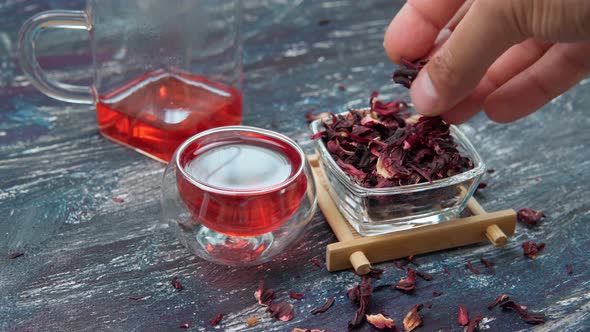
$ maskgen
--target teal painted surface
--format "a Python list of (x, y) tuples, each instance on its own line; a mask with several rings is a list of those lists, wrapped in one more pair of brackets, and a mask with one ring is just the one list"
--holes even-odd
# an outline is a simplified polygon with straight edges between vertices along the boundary
[[(187, 321), (194, 331), (289, 331), (295, 327), (344, 331), (356, 308), (345, 296), (346, 289), (359, 281), (350, 271), (331, 274), (309, 262), (314, 256), (323, 260), (326, 244), (336, 241), (320, 213), (315, 217), (303, 240), (273, 262), (255, 268), (237, 269), (214, 265), (191, 256), (172, 236), (160, 227), (158, 192), (164, 166), (99, 136), (92, 107), (61, 103), (44, 96), (25, 81), (14, 57), (16, 32), (26, 17), (44, 9), (82, 9), (83, 1), (5, 1), (0, 7), (0, 330), (31, 331), (133, 331), (174, 330)], [(590, 115), (590, 83), (589, 79), (529, 117), (509, 125), (494, 124), (480, 114), (463, 127), (489, 166), (497, 171), (484, 177), (489, 186), (478, 193), (478, 199), (487, 210), (528, 207), (544, 211), (548, 215), (538, 228), (529, 229), (518, 224), (517, 236), (502, 250), (483, 244), (416, 257), (419, 269), (434, 275), (433, 282), (419, 280), (415, 295), (405, 295), (390, 288), (375, 293), (371, 313), (386, 312), (401, 326), (402, 317), (414, 304), (432, 302), (432, 310), (423, 309), (424, 325), (419, 331), (462, 331), (456, 323), (457, 304), (463, 304), (472, 315), (483, 314), (490, 320), (486, 325), (488, 331), (584, 331), (590, 326), (590, 237), (590, 201), (588, 197), (590, 174)], [(407, 90), (392, 85), (389, 77), (394, 68), (381, 47), (383, 32), (402, 1), (307, 1), (287, 10), (281, 1), (246, 1), (245, 63), (246, 79), (246, 124), (277, 130), (295, 139), (310, 153), (312, 148), (304, 115), (310, 109), (340, 111), (367, 104), (370, 91), (378, 89), (387, 97), (407, 97)], [(89, 80), (91, 72), (85, 68), (83, 36), (76, 35), (75, 50), (64, 39), (40, 45), (39, 53), (58, 78), (69, 77), (76, 81)], [(254, 300), (253, 293), (261, 279), (296, 306), (292, 322), (273, 321)], [(537, 328), (526, 324), (515, 314), (485, 308), (499, 293), (508, 293), (532, 310), (546, 313), (550, 320)], [(526, 240), (547, 243), (546, 248), (535, 261), (524, 259), (520, 244)], [(386, 270), (380, 283), (395, 283), (405, 274), (388, 262), (377, 266)], [(335, 305), (325, 313), (311, 316), (310, 311), (335, 295)], [(493, 276), (477, 262), (481, 256), (497, 263)], [(477, 277), (463, 268), (468, 259), (484, 273)], [(220, 311), (226, 316), (215, 330), (207, 322)], [(168, 283), (176, 275), (185, 287), (179, 294)], [(289, 290), (306, 293), (302, 301), (288, 299)], [(248, 328), (244, 321), (250, 316), (260, 317), (260, 324)], [(4, 256), (10, 251), (24, 251), (25, 255), (11, 261)], [(143, 301), (128, 300), (128, 296), (147, 296)], [(72, 61), (55, 60), (58, 54), (69, 56)], [(573, 275), (567, 275), (565, 264), (573, 264)], [(450, 277), (441, 271), (444, 265), (452, 271)], [(112, 201), (111, 197), (124, 198), (123, 204)], [(322, 19), (330, 19), (329, 24), (319, 26)], [(372, 331), (366, 324), (360, 331)], [(444, 295), (432, 298), (434, 291)]]

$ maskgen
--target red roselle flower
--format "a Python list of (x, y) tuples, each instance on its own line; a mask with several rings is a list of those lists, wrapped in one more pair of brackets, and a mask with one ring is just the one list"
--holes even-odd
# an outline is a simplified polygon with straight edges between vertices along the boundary
[(406, 332), (409, 332), (420, 326), (423, 323), (422, 318), (419, 313), (419, 311), (423, 308), (423, 304), (417, 304), (407, 313), (403, 320), (403, 324)]
[(275, 294), (273, 289), (266, 289), (265, 286), (264, 281), (260, 281), (259, 284), (258, 289), (254, 292), (254, 296), (258, 302), (261, 306), (269, 306), (275, 298)]
[(373, 290), (371, 283), (371, 278), (363, 277), (361, 283), (354, 287), (349, 289), (347, 293), (348, 298), (359, 306), (354, 316), (348, 325), (349, 329), (353, 329), (359, 327), (363, 323), (366, 318), (366, 314), (370, 306), (370, 303)]
[(415, 288), (415, 283), (416, 275), (414, 270), (408, 267), (407, 272), (407, 277), (402, 279), (397, 283), (395, 284), (395, 288), (406, 292), (410, 292), (414, 290)]
[(293, 316), (293, 305), (287, 302), (281, 302), (276, 304), (272, 304), (268, 307), (267, 312), (270, 312), (271, 317), (276, 318), (282, 321), (288, 321), (292, 320)]
[(538, 223), (545, 215), (544, 213), (539, 211), (539, 212), (529, 208), (522, 208), (517, 211), (517, 217), (518, 221), (519, 221), (530, 227), (532, 226), (536, 226)]
[(325, 304), (312, 310), (311, 312), (313, 315), (327, 311), (333, 304), (335, 300), (335, 297), (330, 297), (326, 302)]
[(217, 326), (219, 324), (223, 317), (223, 315), (222, 313), (218, 313), (210, 322), (212, 326)]
[(396, 331), (396, 325), (394, 320), (386, 317), (382, 314), (378, 314), (374, 315), (366, 315), (366, 317), (367, 321), (377, 329), (381, 330), (392, 331)]
[(394, 71), (392, 78), (395, 83), (402, 85), (409, 89), (411, 85), (418, 75), (419, 71), (425, 66), (428, 61), (429, 60), (421, 59), (412, 62), (404, 58), (401, 58), (401, 65), (399, 65), (397, 70)]
[(177, 277), (173, 277), (170, 283), (177, 291), (182, 291), (183, 287), (181, 283), (177, 280)]
[(545, 246), (545, 244), (544, 243), (540, 243), (538, 244), (530, 241), (526, 241), (522, 243), (522, 246), (524, 255), (530, 259), (536, 259), (540, 251), (544, 250)]
[(293, 299), (299, 300), (303, 299), (304, 295), (305, 294), (301, 293), (290, 291), (289, 293), (289, 297)]
[(457, 321), (459, 325), (464, 326), (468, 325), (469, 323), (469, 319), (467, 310), (464, 306), (460, 305), (459, 304), (458, 311), (458, 316)]

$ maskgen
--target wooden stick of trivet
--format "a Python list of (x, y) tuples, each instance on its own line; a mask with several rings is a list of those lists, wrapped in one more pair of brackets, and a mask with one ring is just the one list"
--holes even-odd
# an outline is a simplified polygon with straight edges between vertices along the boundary
[(356, 238), (350, 229), (348, 223), (338, 210), (327, 190), (325, 180), (318, 164), (317, 156), (308, 156), (314, 173), (318, 195), (318, 203), (328, 222), (339, 241), (328, 245), (326, 252), (326, 265), (328, 270), (332, 272), (353, 267), (358, 274), (368, 273), (370, 269), (370, 264), (400, 258), (477, 243), (488, 240), (495, 245), (501, 245), (507, 241), (507, 237), (515, 234), (516, 220), (516, 212), (511, 209), (488, 213), (472, 197), (468, 202), (467, 206), (473, 215), (465, 218), (458, 218), (434, 225), (428, 226), (423, 226), (412, 229), (375, 236)]
[[(354, 240), (355, 238), (339, 211), (337, 207), (327, 191), (324, 183), (322, 183), (324, 179), (320, 175), (318, 171), (319, 166), (318, 162), (317, 155), (313, 155), (307, 158), (310, 162), (316, 181), (316, 187), (318, 200), (318, 204), (331, 228), (339, 241), (341, 242)], [(370, 262), (362, 251), (359, 250), (351, 253), (348, 257), (349, 263), (354, 269), (357, 274), (362, 275), (369, 273), (371, 266)], [(328, 261), (326, 264), (329, 265)]]

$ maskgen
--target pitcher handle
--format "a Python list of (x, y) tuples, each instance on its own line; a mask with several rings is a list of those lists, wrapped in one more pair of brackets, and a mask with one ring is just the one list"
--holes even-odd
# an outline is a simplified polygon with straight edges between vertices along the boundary
[(91, 31), (91, 25), (85, 11), (63, 10), (51, 10), (39, 13), (29, 18), (23, 25), (19, 33), (18, 44), (18, 54), (21, 67), (23, 71), (30, 80), (33, 85), (46, 95), (61, 101), (84, 104), (92, 104), (94, 99), (90, 86), (74, 85), (64, 83), (53, 80), (49, 78), (40, 66), (37, 60), (35, 52), (35, 46), (36, 40), (40, 32), (48, 28), (81, 29)]

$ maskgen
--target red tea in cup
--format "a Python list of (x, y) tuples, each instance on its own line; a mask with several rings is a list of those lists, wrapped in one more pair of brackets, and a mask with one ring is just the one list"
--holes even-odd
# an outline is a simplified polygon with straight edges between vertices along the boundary
[(307, 188), (307, 181), (303, 170), (305, 163), (303, 151), (291, 140), (283, 135), (266, 130), (242, 126), (232, 126), (213, 129), (197, 135), (185, 142), (179, 149), (176, 156), (177, 170), (177, 185), (181, 199), (196, 220), (214, 231), (231, 236), (250, 237), (268, 233), (280, 227), (293, 215), (298, 208)]

